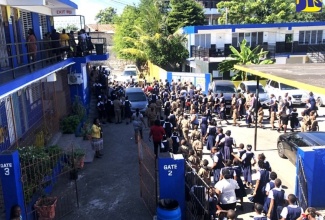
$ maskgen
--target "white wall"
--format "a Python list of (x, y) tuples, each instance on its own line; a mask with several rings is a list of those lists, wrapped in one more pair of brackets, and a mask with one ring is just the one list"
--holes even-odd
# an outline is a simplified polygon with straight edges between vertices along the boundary
[(264, 42), (268, 42), (268, 44), (275, 44), (276, 42), (276, 33), (274, 32), (265, 32), (263, 38), (264, 36), (263, 40)]

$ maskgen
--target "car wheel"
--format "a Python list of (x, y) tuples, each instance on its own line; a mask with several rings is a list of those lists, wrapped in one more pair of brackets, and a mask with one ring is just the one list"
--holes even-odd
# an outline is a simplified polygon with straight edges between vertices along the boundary
[(287, 158), (286, 157), (284, 153), (284, 147), (282, 142), (279, 142), (277, 145), (278, 153), (279, 157), (283, 158)]

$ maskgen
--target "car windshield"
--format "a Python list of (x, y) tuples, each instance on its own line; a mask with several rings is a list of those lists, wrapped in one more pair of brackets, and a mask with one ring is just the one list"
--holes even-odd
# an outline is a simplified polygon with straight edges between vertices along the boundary
[(145, 94), (141, 92), (136, 92), (134, 93), (129, 93), (125, 94), (127, 95), (130, 102), (134, 102), (147, 101)]
[(136, 76), (136, 71), (132, 70), (125, 70), (123, 73), (124, 76)]
[(297, 88), (284, 84), (281, 84), (281, 90), (297, 90)]
[[(255, 93), (256, 91), (256, 85), (248, 85), (247, 88), (249, 92)], [(261, 86), (259, 86), (259, 93), (265, 93), (265, 91), (263, 87)]]
[(235, 89), (236, 88), (232, 85), (216, 85), (215, 87), (215, 91), (213, 92), (218, 93), (232, 93), (236, 92)]

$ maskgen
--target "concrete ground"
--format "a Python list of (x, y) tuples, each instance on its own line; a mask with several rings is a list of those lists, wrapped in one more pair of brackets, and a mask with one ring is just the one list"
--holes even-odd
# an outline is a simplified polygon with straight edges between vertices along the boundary
[[(100, 159), (96, 159), (91, 163), (86, 164), (84, 168), (80, 171), (78, 183), (79, 191), (80, 208), (64, 218), (64, 220), (88, 220), (92, 219), (117, 220), (121, 219), (148, 220), (152, 218), (149, 213), (140, 197), (139, 186), (139, 172), (137, 147), (133, 138), (133, 128), (131, 124), (128, 125), (124, 124), (104, 124), (104, 156)], [(294, 165), (286, 159), (279, 158), (277, 154), (276, 143), (277, 138), (280, 134), (276, 131), (270, 131), (269, 124), (265, 123), (266, 129), (258, 129), (257, 150), (256, 154), (263, 152), (266, 156), (272, 167), (282, 181), (285, 189), (287, 193), (294, 193), (296, 171)], [(241, 143), (254, 145), (254, 128), (228, 126), (224, 125), (224, 130), (231, 130), (237, 144)], [(251, 209), (252, 205), (246, 197), (244, 201), (244, 214), (238, 213), (240, 219), (247, 219), (254, 214)], [(325, 126), (324, 117), (319, 117), (320, 131), (325, 131)], [(325, 108), (319, 109), (319, 115), (325, 115)], [(145, 128), (144, 133), (144, 138), (147, 139), (149, 130)], [(209, 151), (205, 151), (204, 158), (210, 159)]]

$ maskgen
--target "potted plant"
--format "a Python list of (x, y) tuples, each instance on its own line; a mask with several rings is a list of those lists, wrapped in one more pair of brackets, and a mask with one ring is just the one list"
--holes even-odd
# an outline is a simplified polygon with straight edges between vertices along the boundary
[(65, 117), (61, 122), (61, 129), (64, 134), (71, 134), (75, 133), (76, 130), (80, 122), (80, 119), (78, 115), (73, 115), (71, 116)]
[(84, 140), (91, 140), (92, 137), (91, 136), (92, 130), (90, 129), (92, 129), (90, 124), (88, 123), (84, 123), (82, 130), (83, 141)]
[(74, 149), (72, 152), (73, 163), (73, 167), (76, 169), (82, 169), (84, 166), (85, 154), (85, 150), (80, 148), (76, 148), (78, 149)]
[(36, 202), (34, 206), (39, 218), (37, 219), (41, 220), (45, 220), (54, 219), (55, 217), (55, 213), (57, 201), (57, 197), (40, 197)]

